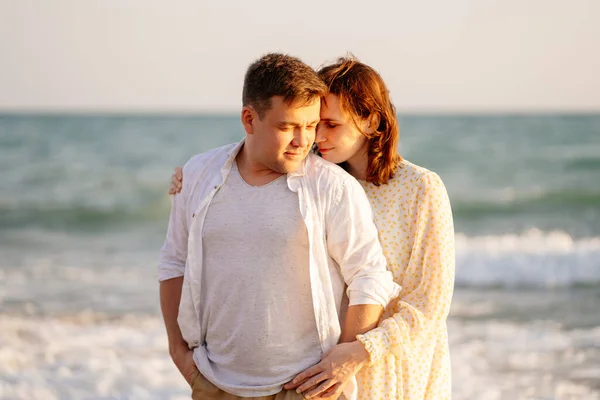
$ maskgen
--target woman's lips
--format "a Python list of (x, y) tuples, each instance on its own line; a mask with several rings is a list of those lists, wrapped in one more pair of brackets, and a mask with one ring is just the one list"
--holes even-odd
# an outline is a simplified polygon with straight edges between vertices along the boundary
[(332, 150), (334, 148), (319, 148), (319, 152), (322, 154), (324, 154)]

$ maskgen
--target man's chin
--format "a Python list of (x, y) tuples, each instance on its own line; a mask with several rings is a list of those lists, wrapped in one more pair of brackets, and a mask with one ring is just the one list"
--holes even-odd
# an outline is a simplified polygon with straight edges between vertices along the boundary
[(300, 167), (302, 163), (302, 158), (301, 160), (293, 162), (288, 161), (286, 162), (278, 163), (276, 171), (280, 173), (285, 174), (297, 171)]

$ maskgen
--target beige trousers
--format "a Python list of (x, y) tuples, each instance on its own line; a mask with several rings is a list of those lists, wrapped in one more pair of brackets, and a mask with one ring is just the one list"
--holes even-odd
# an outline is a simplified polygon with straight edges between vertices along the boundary
[(192, 391), (192, 400), (299, 400), (303, 399), (303, 396), (293, 391), (284, 390), (274, 395), (260, 397), (241, 397), (225, 392), (217, 387), (209, 381), (198, 371), (197, 371), (193, 378), (191, 383)]

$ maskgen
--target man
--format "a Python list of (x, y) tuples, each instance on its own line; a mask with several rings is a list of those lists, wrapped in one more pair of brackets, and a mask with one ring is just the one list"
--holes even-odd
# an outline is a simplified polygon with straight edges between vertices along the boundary
[[(314, 71), (296, 58), (280, 54), (268, 54), (252, 64), (245, 75), (241, 118), (246, 134), (244, 141), (195, 156), (185, 165), (182, 192), (174, 197), (166, 240), (161, 252), (159, 271), (161, 306), (167, 330), (171, 357), (192, 388), (192, 399), (221, 399), (254, 398), (280, 400), (302, 398), (299, 394), (281, 389), (283, 384), (318, 361), (339, 342), (355, 342), (355, 336), (375, 327), (384, 307), (400, 291), (386, 267), (367, 198), (358, 182), (340, 168), (310, 153), (319, 119), (320, 99), (327, 90)], [(341, 309), (345, 283), (349, 301), (347, 312)], [(330, 387), (330, 396), (335, 399), (344, 388), (337, 386)], [(339, 315), (345, 316), (342, 331)], [(364, 363), (369, 354), (362, 348)]]

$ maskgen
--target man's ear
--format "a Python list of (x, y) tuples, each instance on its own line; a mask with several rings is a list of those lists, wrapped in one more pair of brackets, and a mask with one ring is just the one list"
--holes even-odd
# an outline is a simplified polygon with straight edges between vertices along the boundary
[(259, 117), (253, 107), (248, 105), (243, 107), (241, 113), (241, 121), (247, 134), (253, 134), (253, 130), (254, 126), (253, 127), (254, 120)]

